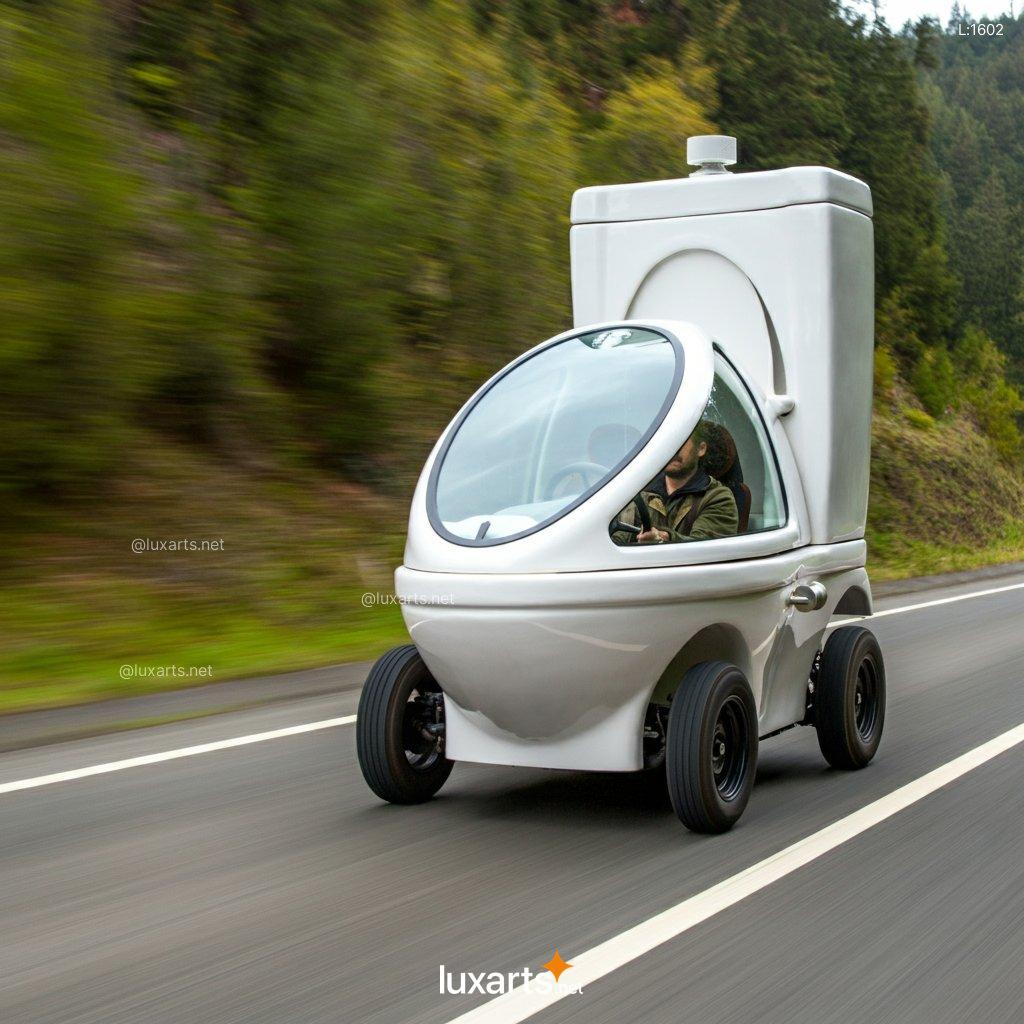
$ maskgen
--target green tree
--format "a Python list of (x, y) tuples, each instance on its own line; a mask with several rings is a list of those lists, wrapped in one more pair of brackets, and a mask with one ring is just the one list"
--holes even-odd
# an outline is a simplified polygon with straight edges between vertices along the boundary
[(714, 133), (715, 128), (706, 116), (707, 107), (713, 102), (714, 84), (712, 73), (701, 62), (695, 47), (690, 46), (680, 67), (663, 60), (653, 60), (641, 71), (633, 75), (626, 86), (612, 97), (606, 106), (604, 124), (592, 134), (588, 161), (591, 181), (603, 183), (679, 177), (685, 164), (686, 140), (691, 135)]
[(993, 169), (956, 223), (952, 239), (963, 282), (963, 297), (967, 313), (990, 337), (1002, 339), (1005, 352), (1019, 360), (1024, 360), (1024, 337), (1019, 319), (1021, 311), (1021, 289), (1024, 284), (1024, 236), (1020, 233), (1021, 216), (1011, 203), (1001, 175)]
[(1020, 254), (1024, 237), (1024, 68), (1024, 19), (1001, 18), (1005, 33), (997, 37), (969, 35), (972, 19), (957, 7), (944, 34), (937, 39), (938, 66), (923, 73), (923, 92), (936, 121), (931, 146), (947, 183), (945, 211), (949, 224), (951, 266), (963, 282), (960, 322), (979, 324), (1009, 358), (1006, 370), (1018, 381), (1024, 380), (1024, 261)]
[[(570, 113), (547, 80), (542, 66), (513, 67), (510, 59), (526, 45), (497, 24), (484, 38), (460, 4), (439, 2), (421, 8), (392, 10), (372, 40), (345, 41), (327, 61), (328, 71), (298, 77), (275, 122), (267, 159), (264, 224), (274, 243), (270, 276), (275, 317), (268, 353), (278, 381), (292, 392), (305, 435), (319, 437), (322, 456), (337, 466), (379, 453), (397, 394), (437, 391), (416, 376), (428, 351), (431, 373), (475, 378), (527, 343), (565, 324), (568, 302), (565, 238), (567, 205), (577, 176)], [(442, 388), (442, 405), (452, 401)]]
[(122, 168), (117, 142), (120, 133), (104, 63), (97, 58), (92, 45), (101, 29), (97, 10), (90, 3), (70, 2), (52, 6), (45, 14), (7, 8), (0, 40), (0, 369), (4, 399), (0, 406), (0, 485), (5, 488), (67, 490), (115, 465), (126, 436), (133, 403), (145, 387), (148, 368), (142, 359), (138, 312), (142, 296), (132, 293), (130, 243), (137, 226), (133, 205), (137, 182)]

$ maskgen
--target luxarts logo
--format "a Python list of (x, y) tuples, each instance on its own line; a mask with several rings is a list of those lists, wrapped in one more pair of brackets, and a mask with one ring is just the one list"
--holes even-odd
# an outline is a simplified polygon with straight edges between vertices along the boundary
[(514, 989), (524, 989), (539, 994), (555, 994), (564, 995), (582, 993), (582, 989), (575, 986), (570, 980), (562, 981), (562, 975), (571, 969), (572, 964), (566, 961), (556, 948), (553, 956), (539, 971), (526, 967), (520, 970), (508, 972), (492, 971), (454, 971), (441, 964), (439, 968), (439, 992), (443, 995), (502, 995)]

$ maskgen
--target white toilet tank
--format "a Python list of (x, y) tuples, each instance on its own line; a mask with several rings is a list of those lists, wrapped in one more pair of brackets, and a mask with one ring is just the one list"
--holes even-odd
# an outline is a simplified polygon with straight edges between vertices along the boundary
[[(665, 318), (692, 322), (705, 330), (752, 382), (769, 396), (789, 396), (794, 408), (781, 418), (799, 469), (810, 520), (810, 543), (823, 544), (864, 536), (869, 474), (874, 319), (872, 202), (868, 185), (848, 175), (823, 167), (799, 167), (773, 171), (733, 174), (725, 171), (731, 140), (711, 136), (690, 149), (711, 170), (674, 180), (580, 189), (573, 197), (571, 243), (574, 319), (577, 326), (621, 319)], [(789, 403), (780, 401), (772, 405), (781, 412)]]

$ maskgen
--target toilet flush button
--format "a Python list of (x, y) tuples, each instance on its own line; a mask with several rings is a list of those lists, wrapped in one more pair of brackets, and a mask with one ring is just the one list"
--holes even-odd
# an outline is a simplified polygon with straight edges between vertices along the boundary
[(690, 175), (729, 173), (726, 168), (737, 163), (737, 142), (735, 137), (719, 135), (703, 135), (691, 137), (687, 140), (687, 163), (699, 167)]

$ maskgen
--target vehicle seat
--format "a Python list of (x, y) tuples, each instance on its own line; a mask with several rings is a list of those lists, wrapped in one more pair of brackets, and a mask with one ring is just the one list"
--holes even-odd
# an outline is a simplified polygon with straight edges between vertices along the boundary
[(748, 528), (752, 502), (752, 494), (750, 489), (743, 481), (743, 476), (734, 439), (728, 429), (720, 424), (705, 420), (704, 427), (708, 449), (702, 461), (703, 468), (732, 491), (737, 504), (738, 520), (738, 533), (745, 533)]

